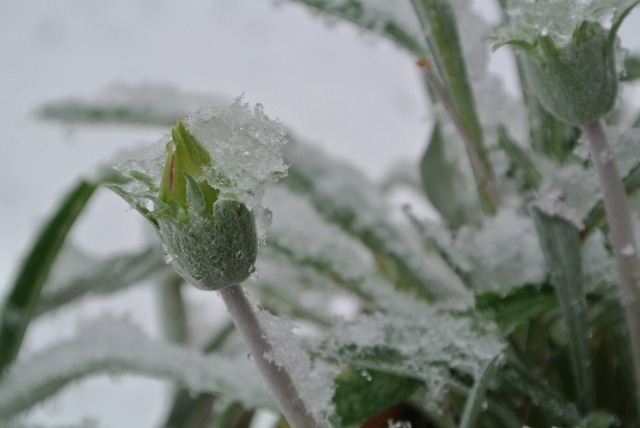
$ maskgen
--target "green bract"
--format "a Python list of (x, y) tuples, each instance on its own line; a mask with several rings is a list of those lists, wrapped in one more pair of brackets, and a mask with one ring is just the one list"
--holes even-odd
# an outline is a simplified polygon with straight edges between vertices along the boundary
[[(256, 215), (260, 226), (268, 226), (269, 213), (260, 204), (264, 187), (287, 173), (279, 152), (284, 142), (284, 134), (279, 124), (268, 119), (259, 104), (252, 112), (238, 100), (227, 109), (221, 110), (206, 109), (183, 121), (179, 121), (172, 129), (170, 141), (159, 141), (159, 147), (167, 147), (165, 153), (145, 162), (130, 162), (118, 168), (120, 181), (109, 186), (150, 221), (161, 238), (166, 257), (180, 275), (199, 289), (216, 290), (244, 281), (254, 271), (259, 233), (256, 227)], [(266, 160), (267, 164), (251, 167), (251, 161), (262, 162)], [(233, 169), (230, 165), (239, 165), (243, 168)]]
[[(513, 24), (510, 33), (493, 48), (509, 43), (520, 50), (527, 79), (532, 91), (547, 110), (565, 122), (576, 125), (586, 124), (600, 118), (612, 109), (616, 100), (618, 75), (616, 68), (616, 33), (624, 18), (638, 2), (591, 2), (581, 9), (576, 4), (576, 10), (571, 13), (571, 19), (565, 19), (564, 13), (569, 11), (574, 2), (570, 1), (557, 3), (549, 0), (534, 3), (528, 13), (521, 13), (519, 20), (536, 19), (539, 23), (541, 18), (553, 20), (545, 26), (528, 26), (521, 22)], [(604, 15), (607, 11), (615, 17), (611, 29), (606, 29), (594, 19)], [(568, 35), (559, 32), (558, 27), (567, 26), (572, 32)]]

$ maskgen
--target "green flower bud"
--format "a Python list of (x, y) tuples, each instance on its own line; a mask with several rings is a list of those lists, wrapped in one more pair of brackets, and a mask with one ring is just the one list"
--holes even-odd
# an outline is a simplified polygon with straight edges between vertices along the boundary
[[(614, 24), (610, 30), (605, 29), (598, 22), (589, 19), (588, 13), (574, 28), (570, 37), (561, 37), (545, 28), (538, 26), (532, 37), (514, 37), (497, 44), (494, 49), (504, 44), (512, 44), (519, 50), (524, 64), (527, 79), (532, 91), (547, 110), (562, 120), (574, 125), (582, 125), (593, 121), (603, 116), (613, 108), (617, 94), (618, 74), (616, 68), (615, 52), (616, 33), (622, 21), (637, 2), (630, 2), (614, 19)], [(546, 4), (547, 8), (553, 13), (554, 4)], [(556, 23), (549, 23), (553, 29)], [(552, 13), (548, 18), (553, 19)], [(544, 2), (534, 4), (537, 6)]]
[[(281, 148), (286, 141), (280, 122), (269, 120), (258, 104), (252, 111), (238, 99), (226, 109), (202, 109), (184, 121), (180, 121), (173, 127), (166, 154), (153, 155), (148, 160), (127, 162), (116, 168), (121, 174), (108, 186), (127, 201), (153, 225), (162, 241), (165, 258), (181, 276), (198, 288), (209, 290), (218, 290), (246, 280), (254, 270), (258, 243), (266, 230), (257, 230), (256, 224), (266, 225), (269, 211), (260, 205), (265, 186), (287, 173), (282, 159)], [(164, 165), (159, 164), (166, 158)]]
[(181, 120), (172, 129), (172, 141), (167, 144), (167, 159), (161, 181), (159, 193), (159, 199), (166, 203), (174, 202), (187, 211), (187, 175), (196, 179), (205, 199), (207, 211), (210, 212), (219, 192), (211, 187), (202, 176), (203, 169), (212, 165), (212, 160), (206, 148), (194, 137), (188, 131)]

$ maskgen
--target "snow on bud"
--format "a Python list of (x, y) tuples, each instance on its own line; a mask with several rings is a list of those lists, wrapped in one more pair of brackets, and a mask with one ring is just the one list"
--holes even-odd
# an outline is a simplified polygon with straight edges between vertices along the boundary
[(270, 212), (260, 204), (265, 187), (286, 174), (287, 169), (282, 160), (281, 149), (285, 142), (283, 129), (279, 123), (268, 118), (259, 104), (252, 111), (238, 99), (227, 109), (203, 109), (173, 127), (170, 140), (164, 139), (148, 152), (153, 152), (162, 146), (166, 151), (146, 161), (131, 161), (118, 167), (119, 177), (108, 186), (126, 200), (152, 223), (163, 243), (166, 258), (181, 276), (198, 288), (209, 290), (218, 290), (246, 280), (254, 270), (258, 243), (265, 231), (256, 230), (256, 223), (261, 226), (269, 224)]
[[(618, 74), (616, 68), (616, 34), (622, 21), (639, 1), (621, 0), (582, 2), (570, 1), (556, 2), (547, 0), (520, 4), (517, 15), (511, 15), (515, 20), (493, 49), (509, 43), (519, 50), (525, 68), (527, 80), (532, 91), (547, 110), (562, 120), (574, 125), (582, 125), (600, 118), (613, 108), (617, 94)], [(606, 10), (613, 15), (613, 26), (609, 29), (604, 28), (599, 21)]]

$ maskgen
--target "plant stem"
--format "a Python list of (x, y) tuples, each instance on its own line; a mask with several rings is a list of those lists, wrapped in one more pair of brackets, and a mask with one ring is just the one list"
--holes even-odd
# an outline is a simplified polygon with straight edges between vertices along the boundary
[(491, 207), (491, 211), (495, 212), (500, 205), (500, 196), (491, 171), (478, 150), (477, 145), (474, 140), (447, 94), (446, 90), (443, 85), (433, 71), (430, 63), (426, 58), (422, 58), (416, 63), (423, 71), (426, 79), (445, 109), (447, 113), (457, 129), (464, 142), (466, 150), (470, 160), (471, 166), (478, 181), (478, 186), (481, 191), (481, 196), (486, 198)]
[(601, 185), (606, 213), (611, 233), (620, 280), (623, 286), (624, 298), (623, 305), (625, 309), (629, 330), (632, 355), (635, 372), (636, 386), (636, 396), (640, 387), (640, 261), (625, 188), (612, 155), (602, 124), (599, 120), (581, 126), (589, 143), (592, 161)]
[(227, 307), (229, 313), (234, 324), (244, 340), (260, 373), (272, 392), (283, 414), (292, 428), (315, 428), (319, 426), (307, 410), (304, 402), (301, 398), (286, 367), (268, 359), (267, 355), (271, 353), (272, 347), (268, 340), (267, 335), (260, 324), (240, 284), (235, 284), (219, 291)]

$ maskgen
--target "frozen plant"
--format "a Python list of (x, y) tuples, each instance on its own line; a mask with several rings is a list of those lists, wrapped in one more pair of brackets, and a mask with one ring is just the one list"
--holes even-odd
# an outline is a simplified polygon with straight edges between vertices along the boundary
[[(159, 97), (153, 86), (136, 89), (133, 99), (52, 102), (40, 109), (41, 118), (58, 121), (109, 121), (146, 124), (160, 122), (172, 131), (152, 146), (145, 158), (119, 164), (75, 185), (44, 226), (20, 267), (2, 309), (0, 320), (0, 424), (28, 427), (26, 411), (76, 380), (95, 373), (130, 373), (166, 379), (177, 387), (162, 424), (163, 428), (249, 427), (262, 409), (281, 415), (277, 427), (576, 427), (640, 427), (640, 261), (636, 238), (640, 225), (640, 112), (619, 100), (640, 76), (640, 57), (621, 48), (618, 31), (639, 0), (497, 0), (503, 22), (493, 29), (463, 0), (294, 0), (303, 5), (391, 39), (410, 56), (425, 83), (424, 96), (431, 102), (433, 123), (422, 158), (413, 160), (415, 172), (375, 183), (353, 167), (314, 148), (266, 116), (261, 105), (251, 108), (239, 99), (226, 108), (206, 107), (190, 114), (179, 91), (171, 91), (178, 105), (163, 105), (158, 112), (138, 100)], [(75, 336), (32, 355), (20, 349), (30, 323), (57, 308), (72, 311), (71, 303), (88, 294), (125, 293), (144, 279), (157, 284), (166, 341), (151, 340), (126, 321), (106, 317), (83, 326)], [(118, 254), (104, 260), (90, 258), (65, 238), (99, 185), (115, 191), (148, 221), (159, 239), (137, 253)], [(182, 299), (185, 282), (220, 295), (235, 326), (187, 322), (191, 308)], [(522, 95), (512, 98), (486, 67), (491, 49), (512, 47)], [(401, 220), (389, 210), (389, 191), (409, 186), (418, 202), (430, 202), (439, 219), (423, 219), (408, 205)], [(210, 334), (210, 340), (202, 347), (192, 339)]]

